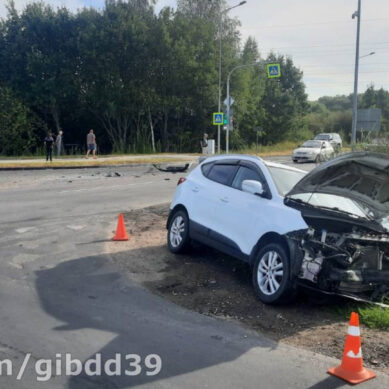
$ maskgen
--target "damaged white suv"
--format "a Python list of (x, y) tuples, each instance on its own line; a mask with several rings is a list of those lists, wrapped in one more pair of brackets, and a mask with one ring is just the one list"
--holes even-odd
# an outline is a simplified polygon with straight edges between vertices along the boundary
[(171, 207), (167, 224), (169, 249), (174, 253), (183, 252), (189, 245), (191, 240), (198, 241), (252, 264), (253, 270), (253, 285), (258, 298), (265, 303), (280, 303), (289, 301), (293, 297), (298, 285), (318, 289), (324, 292), (378, 301), (388, 296), (389, 288), (389, 160), (387, 156), (370, 153), (356, 153), (342, 156), (321, 165), (307, 175), (303, 171), (283, 165), (268, 162), (256, 157), (241, 155), (220, 156), (207, 159), (191, 172), (186, 179), (180, 179)]

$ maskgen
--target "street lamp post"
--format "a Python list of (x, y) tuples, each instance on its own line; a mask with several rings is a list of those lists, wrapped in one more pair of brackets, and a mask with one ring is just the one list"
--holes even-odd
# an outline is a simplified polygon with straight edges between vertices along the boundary
[[(222, 94), (221, 90), (222, 80), (221, 82), (222, 76), (222, 25), (222, 21), (223, 15), (227, 13), (231, 10), (247, 3), (247, 1), (241, 1), (239, 4), (226, 9), (220, 13), (219, 26), (219, 32), (218, 30), (219, 36), (219, 72), (218, 95), (218, 112), (222, 111), (221, 110), (221, 94)], [(221, 150), (221, 126), (220, 124), (218, 125), (217, 144), (218, 154), (220, 154)]]
[(352, 150), (355, 151), (356, 142), (357, 122), (358, 97), (358, 80), (359, 66), (359, 62), (360, 56), (359, 58), (360, 35), (361, 9), (361, 0), (358, 0), (358, 9), (352, 16), (353, 20), (357, 16), (357, 28), (356, 51), (355, 63), (354, 86), (353, 104), (352, 127), (352, 135), (351, 140)]
[(370, 53), (359, 57), (359, 59), (365, 58), (366, 57), (371, 56), (375, 54), (375, 52), (370, 52)]
[(248, 67), (261, 65), (264, 63), (260, 62), (257, 62), (253, 63), (244, 65), (240, 65), (233, 68), (229, 73), (227, 79), (227, 120), (226, 141), (226, 154), (230, 153), (229, 152), (229, 142), (230, 122), (231, 124), (230, 115), (230, 82), (231, 76), (235, 70)]

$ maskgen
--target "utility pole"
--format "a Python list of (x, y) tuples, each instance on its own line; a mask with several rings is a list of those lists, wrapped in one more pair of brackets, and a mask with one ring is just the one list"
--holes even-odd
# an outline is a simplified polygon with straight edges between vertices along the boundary
[(359, 62), (360, 56), (359, 58), (360, 35), (361, 9), (361, 0), (358, 0), (358, 9), (352, 16), (353, 19), (357, 17), (357, 27), (356, 50), (355, 64), (354, 85), (353, 105), (352, 126), (352, 134), (351, 139), (352, 151), (355, 151), (356, 145), (357, 130), (358, 102), (358, 84), (359, 66)]
[[(242, 6), (248, 2), (246, 1), (241, 1), (240, 3), (236, 5), (226, 9), (220, 12), (219, 27), (219, 72), (218, 95), (218, 112), (222, 111), (221, 110), (221, 98), (222, 90), (221, 92), (222, 82), (222, 27), (222, 21), (223, 15), (227, 14), (229, 11), (235, 8)], [(219, 123), (218, 127), (217, 142), (217, 151), (219, 155), (221, 151), (221, 126)]]
[[(222, 16), (223, 14), (220, 15), (219, 26), (219, 77), (218, 98), (218, 112), (222, 111), (221, 110), (221, 82), (222, 62)], [(220, 154), (221, 150), (221, 126), (219, 123), (218, 127), (217, 140), (217, 153)]]

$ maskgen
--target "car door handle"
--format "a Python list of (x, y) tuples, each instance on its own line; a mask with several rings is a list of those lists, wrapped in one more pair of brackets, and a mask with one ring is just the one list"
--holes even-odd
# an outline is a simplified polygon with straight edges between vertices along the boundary
[(223, 197), (225, 198), (220, 198), (221, 201), (225, 203), (228, 203), (229, 201), (228, 197)]
[(196, 193), (199, 192), (200, 188), (199, 190), (199, 187), (196, 187), (192, 188), (192, 191)]

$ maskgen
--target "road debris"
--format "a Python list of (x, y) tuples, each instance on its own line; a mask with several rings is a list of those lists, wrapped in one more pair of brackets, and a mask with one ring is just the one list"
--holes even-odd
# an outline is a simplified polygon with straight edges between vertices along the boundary
[(165, 167), (161, 167), (161, 165), (153, 164), (154, 167), (160, 171), (165, 172), (177, 173), (180, 172), (185, 172), (190, 168), (191, 164), (192, 163), (188, 163), (183, 166), (181, 165), (168, 165)]

